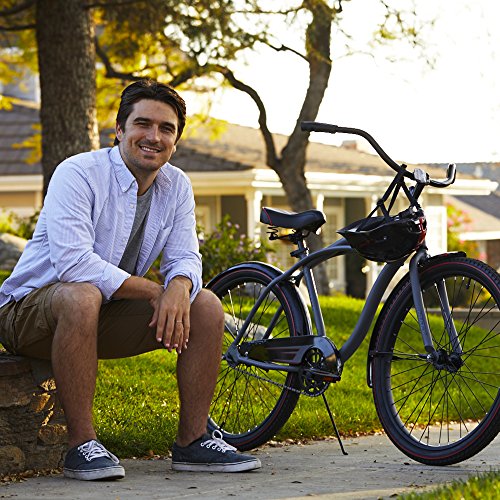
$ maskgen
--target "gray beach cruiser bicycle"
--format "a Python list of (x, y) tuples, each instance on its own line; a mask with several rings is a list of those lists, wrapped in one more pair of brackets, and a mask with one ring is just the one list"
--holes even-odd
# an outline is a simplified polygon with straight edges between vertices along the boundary
[[(304, 239), (325, 224), (324, 214), (316, 209), (294, 214), (265, 207), (259, 220), (270, 227), (270, 239), (286, 238), (296, 246), (291, 254), (298, 261), (285, 272), (264, 262), (244, 262), (222, 272), (207, 285), (221, 300), (226, 318), (222, 361), (209, 418), (209, 430), (219, 429), (226, 441), (243, 451), (264, 444), (278, 432), (292, 413), (300, 395), (323, 398), (343, 453), (344, 449), (324, 393), (330, 384), (340, 381), (344, 366), (366, 337), (383, 297), (396, 273), (409, 258), (409, 271), (392, 289), (379, 314), (371, 335), (367, 363), (367, 382), (372, 389), (376, 409), (382, 426), (393, 443), (410, 458), (429, 465), (446, 465), (460, 462), (475, 455), (490, 443), (500, 431), (500, 275), (491, 267), (460, 252), (430, 255), (425, 243), (427, 221), (418, 200), (425, 187), (445, 188), (455, 181), (456, 165), (449, 165), (446, 180), (436, 181), (421, 169), (410, 171), (390, 158), (373, 138), (363, 130), (313, 122), (302, 122), (302, 129), (311, 132), (356, 134), (366, 139), (396, 174), (385, 193), (368, 216), (338, 231), (342, 237), (331, 245), (310, 253)], [(356, 252), (367, 259), (385, 263), (369, 293), (354, 330), (341, 347), (327, 336), (312, 272), (313, 268), (327, 259)], [(398, 196), (408, 201), (408, 207), (395, 215), (391, 214)], [(304, 284), (310, 297), (307, 305), (298, 287)]]

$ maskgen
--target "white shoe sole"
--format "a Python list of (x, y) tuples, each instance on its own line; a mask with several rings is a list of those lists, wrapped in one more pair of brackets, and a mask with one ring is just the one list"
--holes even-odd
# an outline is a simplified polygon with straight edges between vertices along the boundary
[(70, 478), (80, 480), (103, 480), (105, 479), (110, 480), (121, 479), (125, 477), (125, 469), (121, 466), (118, 465), (113, 467), (107, 467), (102, 469), (90, 470), (77, 470), (65, 468), (63, 470), (64, 476)]
[(212, 463), (214, 464), (206, 463), (172, 462), (172, 469), (176, 471), (205, 472), (242, 472), (261, 468), (261, 463), (259, 459), (247, 460), (249, 461), (230, 463)]

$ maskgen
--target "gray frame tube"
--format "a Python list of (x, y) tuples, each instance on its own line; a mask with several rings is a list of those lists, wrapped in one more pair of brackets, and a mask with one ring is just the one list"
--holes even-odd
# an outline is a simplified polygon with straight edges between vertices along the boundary
[(366, 336), (376, 313), (377, 308), (381, 301), (384, 293), (387, 289), (390, 282), (403, 264), (405, 260), (402, 260), (385, 265), (378, 276), (366, 300), (365, 304), (354, 329), (350, 336), (340, 349), (340, 358), (344, 364), (354, 353), (361, 344)]
[[(300, 269), (304, 267), (313, 267), (318, 264), (335, 256), (349, 253), (354, 251), (350, 245), (346, 244), (346, 240), (342, 238), (336, 242), (301, 259), (287, 270), (273, 279), (266, 287), (261, 290), (260, 294), (232, 344), (239, 342), (243, 337), (256, 312), (264, 300), (265, 296), (274, 286), (282, 281), (289, 280), (293, 273)], [(317, 304), (317, 294), (311, 292), (308, 287), (311, 300), (315, 298)], [(320, 315), (321, 321), (323, 316)], [(316, 317), (314, 321), (316, 325)], [(304, 270), (302, 269), (302, 275)], [(316, 306), (319, 308), (319, 304)], [(323, 325), (323, 331), (325, 330)]]

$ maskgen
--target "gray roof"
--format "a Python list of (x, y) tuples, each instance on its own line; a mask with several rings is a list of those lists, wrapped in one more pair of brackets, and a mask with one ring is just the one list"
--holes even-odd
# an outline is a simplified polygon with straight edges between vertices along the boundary
[[(214, 140), (214, 132), (211, 128), (200, 126), (193, 130), (187, 130), (180, 142), (171, 162), (188, 172), (238, 171), (256, 168), (266, 168), (264, 145), (260, 130), (231, 124), (227, 124), (222, 126), (223, 130)], [(11, 110), (0, 110), (0, 175), (21, 175), (42, 173), (40, 163), (26, 163), (31, 150), (17, 146), (34, 135), (39, 122), (39, 112), (35, 104), (18, 102)], [(310, 142), (308, 149), (306, 170), (373, 175), (391, 175), (391, 170), (378, 156), (353, 148), (340, 147)], [(437, 178), (444, 177), (445, 168), (425, 165), (424, 169)], [(279, 134), (273, 134), (278, 152), (285, 146), (287, 137)], [(110, 129), (101, 132), (101, 145), (109, 145)]]
[[(495, 192), (500, 195), (500, 162), (474, 162), (472, 163), (456, 163), (458, 176), (470, 175), (480, 178), (490, 179), (497, 182), (498, 186)], [(443, 166), (443, 164), (431, 164), (434, 166)]]
[(449, 196), (446, 197), (449, 203), (450, 203), (460, 210), (466, 213), (470, 219), (470, 222), (460, 229), (466, 233), (470, 231), (477, 232), (491, 232), (500, 231), (500, 219), (497, 214), (500, 214), (500, 197), (494, 193), (487, 196), (457, 196), (453, 197)]
[(500, 192), (498, 189), (497, 191), (487, 196), (456, 196), (455, 198), (463, 203), (475, 208), (480, 211), (495, 217), (498, 219), (500, 218)]
[[(254, 168), (266, 168), (264, 143), (260, 130), (227, 123), (222, 131), (214, 141), (212, 130), (203, 128), (197, 129), (195, 134), (181, 139), (176, 153), (172, 159), (172, 163), (187, 171), (205, 171), (242, 170)], [(358, 149), (333, 146), (310, 141), (308, 145), (306, 171), (324, 171), (340, 173), (375, 175), (391, 175), (392, 171), (378, 156)], [(273, 134), (278, 154), (286, 144), (287, 137), (280, 134)], [(444, 177), (445, 169), (426, 166), (425, 170), (438, 178)]]
[(22, 175), (37, 174), (41, 173), (41, 166), (39, 162), (30, 164), (26, 163), (31, 150), (21, 147), (21, 143), (33, 136), (36, 132), (36, 127), (39, 120), (39, 110), (33, 105), (26, 104), (22, 105), (14, 104), (10, 111), (0, 110), (0, 175)]

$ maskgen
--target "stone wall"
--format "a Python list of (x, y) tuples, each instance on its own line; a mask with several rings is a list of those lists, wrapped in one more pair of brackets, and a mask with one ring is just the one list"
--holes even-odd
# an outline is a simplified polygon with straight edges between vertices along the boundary
[(27, 240), (7, 233), (0, 233), (0, 270), (6, 270), (10, 271), (14, 268), (26, 245)]
[(67, 440), (67, 431), (63, 413), (57, 400), (54, 381), (51, 370), (50, 363), (11, 355), (0, 351), (0, 476), (7, 474), (32, 470), (54, 469), (62, 466)]

